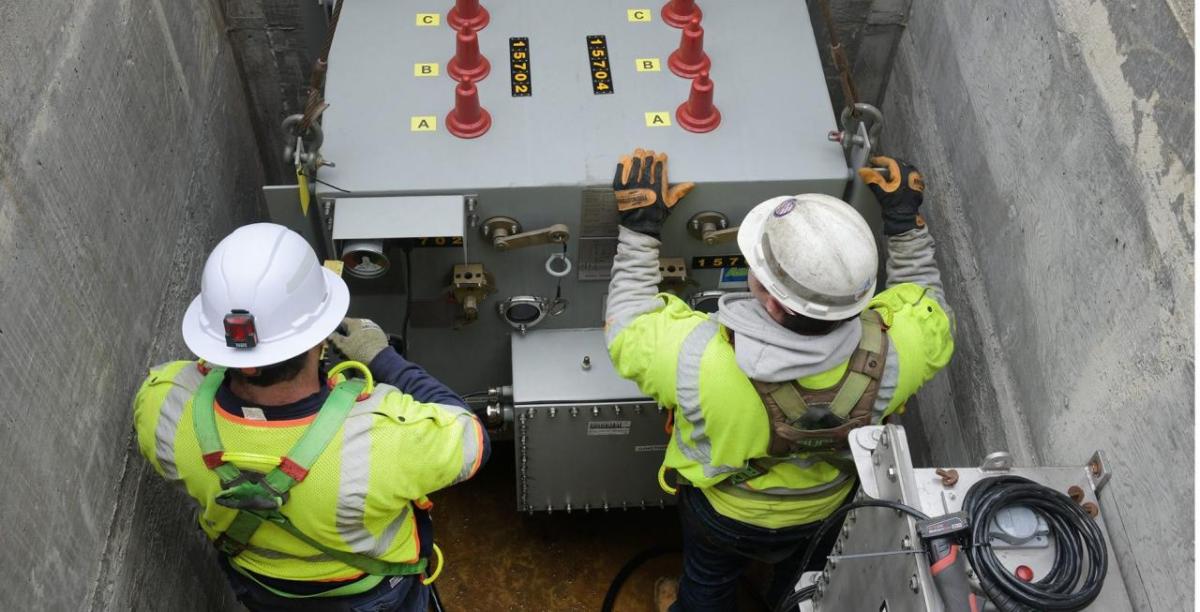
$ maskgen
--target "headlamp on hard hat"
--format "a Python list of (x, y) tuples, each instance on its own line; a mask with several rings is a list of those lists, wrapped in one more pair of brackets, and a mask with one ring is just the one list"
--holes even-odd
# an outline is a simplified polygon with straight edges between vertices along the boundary
[(254, 316), (245, 310), (235, 309), (224, 316), (224, 325), (226, 345), (231, 348), (252, 348), (257, 345), (258, 340)]

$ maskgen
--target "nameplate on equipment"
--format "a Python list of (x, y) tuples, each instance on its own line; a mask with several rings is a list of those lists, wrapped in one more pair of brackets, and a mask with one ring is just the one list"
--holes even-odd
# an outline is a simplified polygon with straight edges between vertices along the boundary
[(740, 255), (719, 255), (715, 256), (707, 256), (693, 257), (691, 264), (692, 269), (709, 269), (736, 268), (745, 266), (745, 259)]
[(622, 436), (629, 435), (631, 428), (632, 421), (626, 420), (614, 420), (610, 421), (592, 421), (587, 424), (587, 436)]

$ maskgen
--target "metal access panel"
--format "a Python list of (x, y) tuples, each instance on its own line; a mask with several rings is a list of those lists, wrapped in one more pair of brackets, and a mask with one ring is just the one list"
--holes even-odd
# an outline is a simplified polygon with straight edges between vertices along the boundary
[[(558, 300), (558, 315), (543, 317), (536, 329), (594, 328), (603, 324), (603, 308), (618, 226), (609, 186), (618, 157), (639, 147), (670, 153), (670, 177), (699, 184), (666, 222), (662, 257), (683, 258), (688, 275), (682, 294), (737, 285), (738, 274), (722, 274), (740, 261), (733, 242), (709, 246), (688, 233), (689, 218), (703, 210), (721, 213), (732, 228), (756, 202), (779, 195), (813, 191), (841, 196), (850, 177), (841, 146), (827, 139), (836, 124), (805, 3), (794, 0), (699, 1), (721, 125), (708, 134), (682, 130), (674, 112), (688, 97), (691, 82), (670, 72), (667, 59), (679, 45), (681, 31), (661, 21), (662, 0), (643, 5), (612, 0), (484, 0), (491, 21), (478, 34), (482, 53), (490, 61), (490, 74), (478, 83), (480, 102), (493, 118), (489, 131), (474, 140), (455, 137), (446, 130), (446, 116), (454, 104), (456, 83), (447, 75), (447, 63), (455, 53), (455, 32), (446, 25), (450, 0), (357, 0), (345, 4), (330, 56), (325, 98), (323, 158), (337, 165), (319, 169), (318, 210), (330, 227), (344, 204), (359, 198), (442, 195), (463, 197), (464, 235), (385, 241), (392, 264), (387, 274), (371, 281), (351, 280), (353, 316), (369, 316), (396, 332), (408, 318), (410, 356), (461, 392), (470, 393), (509, 382), (519, 364), (511, 362), (509, 340), (513, 328), (499, 316), (497, 305), (515, 295)], [(573, 269), (560, 279), (546, 272), (547, 259), (564, 251), (559, 243), (501, 250), (480, 233), (490, 217), (511, 217), (525, 232), (563, 223), (570, 234), (564, 248)], [(466, 262), (483, 264), (492, 288), (473, 323), (464, 321), (452, 291), (452, 266)], [(597, 87), (594, 52), (602, 36), (607, 89)], [(527, 65), (515, 66), (511, 52), (517, 39), (525, 43)], [(514, 91), (518, 71), (524, 73), (529, 92)], [(406, 198), (394, 202), (404, 218)]]
[[(915, 520), (889, 509), (861, 508), (849, 512), (833, 551), (834, 556), (845, 555), (849, 558), (828, 560), (824, 571), (806, 573), (800, 586), (819, 585), (814, 600), (801, 603), (800, 612), (863, 610), (895, 612), (941, 612), (945, 609), (931, 577), (929, 562), (923, 554), (903, 554), (919, 551)], [(1075, 486), (1080, 496), (1079, 503), (1099, 505), (1098, 493), (1109, 477), (1100, 452), (1093, 459), (1095, 471), (1089, 465), (1072, 467), (1014, 467), (1006, 453), (993, 453), (983, 466), (951, 468), (956, 474), (954, 481), (944, 481), (934, 468), (913, 468), (903, 426), (867, 426), (853, 431), (849, 441), (861, 484), (860, 496), (900, 501), (934, 517), (959, 511), (968, 490), (981, 479), (1011, 473), (1067, 493)], [(1035, 580), (1046, 575), (1054, 560), (1054, 540), (1039, 536), (1017, 546), (994, 540), (991, 544), (1002, 564), (1011, 570), (1022, 564), (1032, 569)], [(1109, 530), (1122, 528), (1116, 515), (1098, 514), (1095, 518), (1108, 543), (1108, 571), (1100, 595), (1087, 609), (1118, 612), (1132, 609), (1108, 536)]]
[(516, 458), (518, 511), (536, 512), (606, 510), (620, 508), (660, 507), (673, 502), (657, 485), (657, 472), (668, 441), (664, 428), (665, 412), (630, 382), (618, 376), (608, 358), (601, 329), (540, 330), (512, 337), (514, 372), (513, 396), (516, 425)]

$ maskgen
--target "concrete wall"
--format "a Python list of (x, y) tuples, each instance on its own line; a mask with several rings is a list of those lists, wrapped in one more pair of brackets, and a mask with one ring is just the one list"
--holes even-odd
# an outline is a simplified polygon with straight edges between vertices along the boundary
[(1193, 580), (1193, 191), (1193, 32), (1189, 3), (1158, 0), (1132, 3), (1113, 0), (940, 2), (915, 0), (886, 96), (884, 150), (918, 163), (928, 176), (927, 214), (938, 242), (949, 296), (958, 314), (958, 349), (950, 368), (923, 395), (918, 423), (928, 436), (935, 465), (979, 460), (986, 451), (1008, 448), (1021, 462), (1066, 465), (1084, 464), (1095, 449), (1105, 449), (1115, 475), (1101, 496), (1105, 515), (1121, 518), (1125, 531), (1112, 534), (1122, 567), (1109, 578), (1124, 580), (1139, 610), (1190, 609)]
[(295, 184), (294, 168), (283, 160), (282, 151), (284, 140), (281, 123), (288, 115), (304, 112), (313, 61), (318, 57), (326, 36), (326, 19), (324, 9), (316, 1), (276, 0), (214, 0), (222, 7), (230, 42), (239, 61), (267, 184)]
[(196, 290), (204, 254), (224, 234), (256, 213), (262, 173), (237, 70), (216, 1), (122, 0), (43, 0), (0, 3), (0, 174), (0, 375), (5, 391), (0, 420), (0, 575), (0, 610), (212, 610), (232, 608), (232, 599), (182, 493), (161, 483), (132, 447), (130, 399), (149, 365), (187, 355), (178, 332), (183, 309)]

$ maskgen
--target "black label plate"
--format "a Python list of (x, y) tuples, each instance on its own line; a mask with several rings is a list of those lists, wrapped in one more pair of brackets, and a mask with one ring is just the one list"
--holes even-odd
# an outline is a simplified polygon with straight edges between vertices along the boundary
[(605, 35), (592, 35), (587, 37), (588, 59), (592, 78), (593, 94), (598, 95), (613, 94), (613, 85), (611, 71), (611, 64)]
[(527, 37), (510, 37), (510, 73), (511, 95), (515, 97), (527, 97), (532, 96), (531, 61), (529, 41)]

